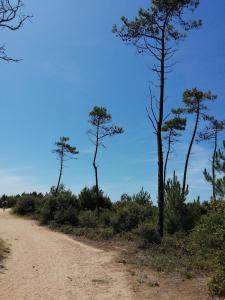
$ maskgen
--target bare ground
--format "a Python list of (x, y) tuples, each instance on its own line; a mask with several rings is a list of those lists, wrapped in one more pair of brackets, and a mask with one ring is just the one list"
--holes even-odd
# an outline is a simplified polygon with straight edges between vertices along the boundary
[(12, 215), (7, 212), (4, 213), (0, 212), (0, 236), (10, 245), (11, 253), (5, 263), (5, 269), (0, 276), (0, 299), (9, 300), (25, 300), (42, 299), (46, 300), (50, 299), (55, 300), (65, 299), (82, 300), (106, 300), (115, 299), (119, 300), (134, 299), (138, 299), (129, 284), (126, 272), (121, 264), (116, 263), (117, 252), (100, 250), (73, 240), (65, 235), (55, 232), (49, 231), (47, 228), (36, 225), (34, 221), (21, 219)]

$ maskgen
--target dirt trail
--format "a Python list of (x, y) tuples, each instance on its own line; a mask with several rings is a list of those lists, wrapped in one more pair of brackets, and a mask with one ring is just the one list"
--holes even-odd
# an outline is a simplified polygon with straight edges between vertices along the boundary
[(0, 237), (6, 241), (10, 246), (11, 252), (9, 257), (5, 263), (6, 268), (0, 276), (0, 299), (9, 300), (37, 300), (35, 299), (52, 300), (110, 300), (114, 299), (119, 300), (137, 299), (129, 285), (126, 273), (122, 266), (114, 261), (117, 255), (116, 251), (105, 251), (94, 248), (73, 240), (65, 235), (48, 230), (47, 228), (36, 225), (34, 221), (21, 219), (12, 215), (7, 212), (0, 212)]

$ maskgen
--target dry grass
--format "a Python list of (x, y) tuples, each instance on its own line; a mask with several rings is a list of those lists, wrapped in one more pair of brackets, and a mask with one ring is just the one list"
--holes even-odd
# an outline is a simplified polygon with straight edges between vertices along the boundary
[(6, 258), (9, 252), (9, 249), (3, 240), (0, 239), (0, 268), (4, 267), (3, 266), (3, 264), (2, 264), (4, 259)]

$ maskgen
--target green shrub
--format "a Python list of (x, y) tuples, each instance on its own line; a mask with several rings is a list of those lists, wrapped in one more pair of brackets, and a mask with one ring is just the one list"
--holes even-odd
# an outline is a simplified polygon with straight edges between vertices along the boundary
[(151, 218), (152, 214), (152, 209), (151, 211), (150, 207), (141, 205), (135, 202), (127, 202), (126, 205), (117, 208), (116, 214), (112, 216), (111, 220), (111, 224), (116, 234), (124, 231), (129, 231), (135, 228), (140, 224)]
[(97, 236), (98, 241), (99, 240), (108, 240), (113, 238), (114, 234), (113, 229), (111, 228), (99, 228)]
[(194, 229), (194, 228), (199, 222), (202, 216), (207, 214), (209, 210), (210, 207), (208, 202), (206, 202), (200, 203), (200, 200), (198, 199), (190, 203), (186, 203), (184, 207), (184, 211), (182, 224), (182, 228), (185, 232), (189, 232)]
[(217, 274), (216, 274), (208, 285), (210, 293), (214, 296), (225, 297), (225, 272), (223, 269), (222, 271), (218, 271)]
[(98, 220), (97, 215), (95, 211), (81, 211), (79, 215), (79, 226), (82, 227), (91, 228), (95, 228), (97, 226), (98, 222)]
[(6, 201), (7, 203), (7, 208), (11, 208), (15, 206), (17, 201), (20, 196), (19, 195), (15, 196), (9, 196), (3, 195), (0, 199), (0, 208), (2, 208), (2, 203)]
[(62, 225), (67, 224), (73, 225), (74, 226), (78, 224), (78, 212), (79, 204), (76, 197), (74, 196), (65, 195), (59, 194), (57, 197), (49, 196), (45, 198), (43, 205), (40, 211), (40, 215), (39, 219), (42, 224), (49, 224), (50, 221), (54, 221), (58, 224)]
[(185, 203), (186, 198), (189, 192), (187, 187), (185, 191), (184, 198), (183, 198), (181, 185), (177, 178), (177, 177), (174, 171), (173, 178), (168, 180), (165, 186), (165, 227), (166, 231), (170, 234), (175, 234), (175, 233), (183, 231), (187, 233), (191, 231), (199, 221), (202, 215), (207, 214), (208, 208), (206, 202), (202, 204), (200, 203), (199, 199), (191, 203)]
[(173, 177), (172, 179), (168, 179), (165, 186), (165, 226), (166, 230), (169, 234), (173, 234), (176, 232), (183, 230), (183, 224), (185, 212), (185, 199), (188, 194), (188, 188), (185, 192), (184, 198), (183, 198), (181, 185), (177, 178), (177, 177), (174, 171)]
[(134, 232), (138, 237), (140, 241), (139, 243), (140, 247), (145, 248), (147, 248), (150, 244), (154, 243), (155, 244), (159, 244), (161, 241), (160, 236), (155, 228), (155, 227), (153, 224), (149, 223), (141, 223), (143, 224), (139, 224), (139, 226), (134, 231)]
[(55, 197), (51, 196), (47, 197), (46, 197), (42, 207), (41, 206), (39, 219), (41, 223), (41, 224), (45, 225), (49, 224), (50, 221), (54, 221), (54, 215), (57, 209), (57, 201)]
[(124, 194), (121, 196), (121, 200), (115, 203), (113, 207), (114, 214), (112, 214), (110, 224), (113, 228), (115, 233), (128, 232), (135, 228), (140, 224), (153, 217), (155, 209), (152, 204), (150, 194), (142, 189), (140, 192), (131, 196)]
[[(58, 196), (60, 195), (62, 197), (72, 197), (73, 195), (71, 190), (67, 189), (66, 188), (64, 184), (62, 184), (64, 183), (60, 184), (58, 188), (57, 195)], [(56, 186), (52, 186), (50, 189), (50, 192), (46, 195), (51, 196), (55, 196), (56, 192)]]
[(59, 207), (59, 209), (55, 212), (54, 217), (54, 219), (57, 224), (66, 225), (71, 224), (72, 226), (76, 226), (78, 223), (78, 212), (76, 208), (71, 206), (67, 207)]
[(71, 225), (61, 225), (59, 228), (60, 231), (66, 234), (73, 234), (74, 232), (74, 227)]
[(14, 212), (20, 215), (35, 215), (39, 209), (40, 208), (41, 200), (37, 195), (27, 194), (25, 194), (18, 198), (18, 199), (14, 208)]
[(89, 229), (87, 227), (84, 233), (84, 236), (89, 239), (98, 241), (107, 240), (111, 239), (113, 236), (113, 230), (110, 228), (101, 228)]
[(100, 190), (99, 193), (99, 197), (97, 200), (96, 188), (94, 185), (91, 189), (86, 187), (80, 192), (79, 196), (79, 200), (81, 207), (82, 210), (96, 210), (97, 206), (97, 202), (99, 204), (99, 208), (111, 209), (112, 205), (111, 201), (110, 201), (109, 197), (105, 196), (103, 192), (103, 191)]
[(103, 209), (100, 214), (99, 219), (99, 223), (106, 227), (111, 226), (111, 221), (115, 213), (111, 210), (107, 209)]
[(210, 292), (213, 296), (225, 297), (225, 253), (224, 251), (220, 251), (222, 252), (218, 255), (217, 262), (217, 269), (216, 273), (213, 278), (208, 285)]
[(128, 203), (136, 203), (142, 206), (148, 207), (152, 209), (152, 206), (151, 197), (149, 193), (143, 190), (143, 188), (142, 187), (141, 191), (136, 194), (134, 194), (131, 196), (125, 193), (121, 195), (121, 197), (120, 201), (119, 201), (114, 204), (114, 208), (117, 209), (119, 209), (128, 205), (130, 204)]
[(206, 215), (202, 216), (199, 223), (195, 228), (191, 234), (190, 237), (194, 248), (204, 253), (211, 253), (213, 257), (216, 253), (214, 252), (225, 248), (225, 204), (223, 204), (216, 208), (212, 208), (210, 212)]

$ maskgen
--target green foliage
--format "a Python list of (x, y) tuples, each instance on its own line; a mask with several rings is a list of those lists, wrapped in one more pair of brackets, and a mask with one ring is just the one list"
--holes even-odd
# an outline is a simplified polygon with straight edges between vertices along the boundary
[(55, 196), (57, 196), (60, 184), (62, 173), (65, 161), (68, 161), (69, 159), (73, 159), (75, 155), (76, 155), (79, 153), (76, 148), (76, 147), (71, 146), (69, 143), (66, 143), (70, 140), (69, 137), (68, 137), (62, 136), (64, 137), (60, 137), (59, 142), (58, 140), (55, 144), (56, 147), (52, 152), (56, 154), (60, 162), (60, 169), (59, 176), (56, 188), (55, 189)]
[(222, 251), (217, 258), (216, 264), (217, 262), (217, 268), (216, 273), (208, 285), (210, 293), (214, 296), (225, 297), (225, 251)]
[(59, 141), (55, 142), (56, 149), (53, 150), (53, 153), (57, 153), (56, 154), (61, 160), (61, 157), (70, 157), (70, 155), (75, 155), (79, 153), (76, 148), (77, 147), (72, 147), (71, 145), (67, 143), (70, 139), (71, 138), (67, 137), (63, 136), (64, 137), (60, 137)]
[(146, 248), (153, 243), (155, 244), (159, 244), (161, 241), (160, 235), (158, 233), (156, 229), (154, 224), (150, 223), (142, 223), (138, 225), (138, 226), (133, 232), (137, 235), (140, 241), (139, 242), (139, 246), (142, 248)]
[(46, 197), (43, 205), (40, 211), (39, 219), (42, 224), (49, 224), (49, 222), (54, 221), (58, 224), (69, 224), (74, 226), (78, 224), (78, 216), (79, 204), (76, 197), (75, 196), (71, 197), (66, 197), (59, 194), (57, 197), (50, 196)]
[(205, 103), (207, 101), (214, 101), (217, 97), (216, 95), (212, 94), (212, 92), (211, 91), (205, 92), (203, 92), (197, 89), (198, 88), (194, 88), (190, 90), (188, 88), (183, 94), (183, 102), (185, 105), (185, 112), (191, 114), (196, 113), (194, 114), (199, 114), (197, 113), (201, 112), (201, 116), (205, 116), (203, 114), (203, 112), (207, 110), (207, 107)]
[(11, 208), (15, 206), (17, 201), (20, 196), (19, 195), (17, 196), (11, 196), (3, 195), (0, 199), (0, 208), (2, 208), (2, 204), (3, 202), (7, 202), (7, 208)]
[[(174, 172), (172, 181), (170, 178), (167, 182), (164, 188), (165, 192), (165, 226), (168, 233), (172, 234), (178, 231), (180, 231), (184, 229), (184, 225), (185, 205), (185, 199), (183, 198), (181, 185), (177, 178), (177, 177)], [(188, 187), (185, 192), (185, 198), (188, 194)]]
[(180, 136), (180, 131), (184, 131), (186, 126), (186, 118), (181, 118), (180, 116), (176, 116), (172, 119), (168, 120), (164, 123), (164, 125), (162, 129), (163, 132), (168, 132), (174, 137)]
[(98, 224), (98, 218), (96, 212), (97, 211), (86, 210), (88, 211), (81, 211), (79, 215), (79, 226), (82, 227), (91, 228), (95, 228)]
[[(68, 190), (63, 183), (61, 183), (58, 188), (58, 192), (57, 193), (61, 195), (62, 198), (64, 196), (68, 197), (72, 197), (72, 191)], [(56, 190), (56, 188), (57, 187), (53, 186), (50, 188), (50, 192), (47, 194), (50, 196), (55, 196)]]
[(152, 55), (156, 53), (158, 54), (155, 50), (152, 43), (155, 39), (157, 46), (160, 42), (163, 30), (166, 42), (173, 41), (177, 42), (182, 39), (186, 36), (186, 32), (194, 28), (197, 28), (202, 25), (200, 20), (188, 21), (184, 19), (184, 11), (189, 9), (191, 11), (195, 10), (199, 4), (199, 0), (175, 0), (167, 1), (153, 0), (150, 9), (145, 9), (141, 8), (138, 13), (138, 16), (134, 20), (130, 21), (125, 17), (121, 18), (123, 24), (120, 30), (115, 24), (112, 31), (122, 38), (123, 41), (134, 44), (140, 52), (148, 51), (152, 50)]
[(103, 192), (104, 191), (99, 190), (99, 196), (97, 200), (97, 193), (96, 186), (91, 187), (93, 188), (88, 188), (86, 187), (81, 191), (79, 195), (79, 199), (80, 205), (82, 210), (95, 210), (97, 207), (97, 202), (99, 206), (99, 208), (106, 209), (110, 209), (112, 206), (112, 204), (109, 198), (110, 197), (105, 196)]
[(102, 226), (108, 227), (111, 226), (111, 221), (115, 215), (115, 212), (111, 210), (107, 209), (103, 209), (102, 211), (101, 209), (101, 213), (99, 217), (99, 223), (103, 225)]
[(135, 228), (140, 224), (150, 219), (153, 215), (154, 210), (150, 201), (150, 195), (142, 190), (141, 192), (131, 197), (126, 194), (122, 195), (121, 200), (115, 204), (114, 209), (116, 213), (112, 218), (112, 226), (117, 234), (124, 231), (126, 232), (131, 230)]
[[(217, 174), (217, 178), (215, 178), (215, 192), (218, 197), (223, 198), (225, 197), (225, 154), (220, 148), (215, 154), (215, 160), (214, 167)], [(208, 182), (212, 184), (213, 184), (213, 178), (211, 174), (205, 169), (203, 173), (206, 180)], [(225, 141), (223, 141), (223, 147), (225, 150)], [(222, 177), (221, 175), (222, 173)]]
[(40, 219), (41, 224), (46, 225), (50, 223), (50, 222), (54, 220), (54, 213), (56, 212), (57, 208), (57, 202), (55, 197), (51, 196), (52, 197), (46, 197), (44, 202), (40, 210), (39, 221)]
[(94, 228), (83, 228), (77, 227), (73, 229), (73, 233), (74, 235), (83, 237), (88, 238), (88, 239), (97, 241), (108, 240), (114, 237), (114, 233), (112, 228), (104, 228), (100, 227)]
[(149, 193), (143, 190), (143, 188), (142, 187), (141, 191), (136, 194), (134, 194), (131, 196), (126, 193), (122, 194), (121, 197), (120, 201), (116, 202), (114, 206), (116, 208), (124, 207), (125, 206), (130, 203), (136, 203), (140, 205), (151, 207), (152, 207), (151, 197)]
[(185, 193), (185, 198), (183, 198), (182, 189), (181, 185), (176, 176), (174, 171), (173, 179), (168, 180), (165, 186), (165, 224), (166, 230), (169, 234), (173, 234), (180, 231), (186, 232), (190, 232), (195, 226), (199, 221), (202, 215), (206, 214), (209, 208), (206, 203), (200, 203), (199, 199), (192, 202), (186, 203), (185, 200), (188, 194), (188, 187), (186, 188)]
[(200, 200), (198, 199), (192, 202), (186, 203), (185, 206), (185, 213), (183, 217), (184, 218), (183, 223), (183, 229), (185, 232), (189, 232), (195, 228), (195, 227), (199, 222), (202, 216), (207, 214), (209, 210), (210, 207), (208, 202), (206, 202), (200, 203)]
[(97, 240), (109, 240), (113, 238), (114, 234), (114, 232), (112, 228), (99, 228), (97, 231)]
[(107, 136), (112, 136), (116, 134), (120, 134), (123, 133), (123, 129), (119, 127), (110, 125), (106, 126), (112, 121), (112, 118), (110, 114), (108, 113), (106, 108), (102, 107), (95, 106), (89, 115), (90, 119), (89, 118), (89, 123), (98, 128), (98, 137), (100, 140)]
[(22, 194), (20, 197), (19, 196), (13, 211), (19, 215), (35, 215), (40, 208), (42, 199), (43, 198), (42, 194), (32, 193), (34, 194)]
[(207, 215), (203, 215), (198, 225), (194, 229), (190, 236), (192, 242), (192, 246), (194, 250), (207, 256), (214, 257), (219, 253), (225, 249), (225, 201), (217, 201), (211, 203), (211, 208)]
[(95, 128), (93, 129), (88, 130), (88, 135), (93, 138), (91, 138), (92, 143), (96, 146), (96, 149), (94, 158), (94, 162), (95, 162), (99, 146), (104, 146), (103, 141), (105, 137), (108, 137), (123, 133), (124, 132), (123, 128), (116, 126), (111, 124), (112, 120), (112, 116), (108, 113), (106, 108), (102, 107), (95, 106), (91, 112), (89, 114), (89, 123)]
[[(194, 211), (196, 225), (190, 233), (181, 232), (171, 235), (167, 235), (163, 238), (162, 238), (160, 243), (141, 242), (145, 249), (139, 254), (138, 262), (144, 266), (149, 265), (159, 271), (166, 272), (178, 272), (186, 278), (192, 276), (196, 273), (199, 274), (199, 271), (207, 271), (214, 272), (214, 276), (209, 284), (209, 288), (212, 294), (215, 295), (222, 296), (224, 292), (225, 259), (224, 255), (225, 243), (225, 201), (217, 201), (210, 204), (206, 203), (200, 204), (199, 200), (193, 203), (191, 203), (189, 209)], [(134, 233), (139, 233), (138, 229), (140, 228), (144, 228), (143, 232), (145, 237), (145, 224), (141, 224)], [(151, 224), (147, 225), (147, 229), (151, 230), (154, 226)]]

